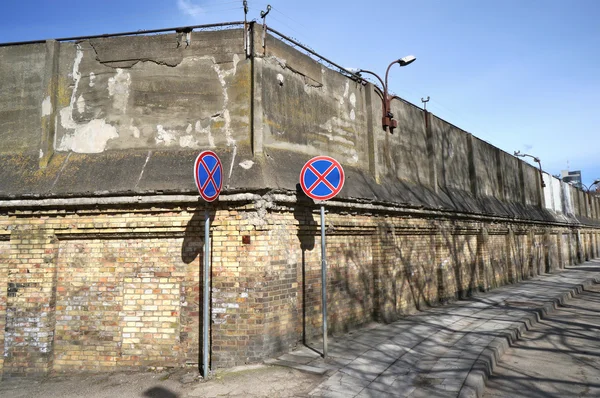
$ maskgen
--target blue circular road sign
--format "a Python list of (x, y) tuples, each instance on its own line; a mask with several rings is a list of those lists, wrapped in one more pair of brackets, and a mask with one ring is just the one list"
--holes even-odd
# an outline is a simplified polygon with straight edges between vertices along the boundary
[(222, 165), (218, 156), (213, 151), (203, 151), (196, 159), (194, 167), (194, 174), (196, 185), (202, 198), (207, 201), (210, 202), (214, 201), (220, 193), (222, 186)]
[(325, 200), (330, 199), (337, 195), (341, 190), (343, 186), (345, 177), (343, 169), (339, 162), (330, 157), (324, 156), (317, 156), (306, 163), (303, 167), (300, 174), (300, 184), (305, 194), (309, 197), (315, 200)]

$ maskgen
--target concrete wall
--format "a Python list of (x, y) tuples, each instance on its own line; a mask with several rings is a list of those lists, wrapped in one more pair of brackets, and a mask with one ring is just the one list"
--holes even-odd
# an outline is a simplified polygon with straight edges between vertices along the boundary
[(581, 193), (558, 196), (557, 189), (542, 189), (539, 170), (458, 128), (398, 98), (392, 100), (392, 110), (399, 125), (393, 134), (381, 128), (381, 91), (371, 84), (364, 85), (328, 68), (268, 34), (263, 48), (261, 27), (256, 25), (252, 31), (253, 57), (246, 57), (242, 29), (192, 32), (190, 47), (178, 45), (175, 34), (88, 39), (83, 41), (0, 47), (3, 58), (12, 60), (0, 68), (1, 89), (0, 126), (3, 139), (0, 148), (2, 161), (0, 197), (48, 196), (105, 193), (195, 192), (188, 166), (200, 149), (217, 149), (225, 164), (225, 191), (268, 189), (296, 190), (298, 172), (308, 157), (320, 154), (332, 155), (346, 167), (348, 182), (341, 196), (484, 214), (493, 214), (545, 221), (555, 220), (557, 215), (599, 219)]
[(191, 167), (199, 150), (214, 149), (224, 165), (224, 190), (218, 201), (208, 206), (212, 216), (211, 329), (211, 367), (224, 367), (259, 361), (319, 336), (321, 330), (319, 221), (318, 206), (298, 190), (299, 169), (310, 157), (321, 154), (336, 157), (346, 169), (346, 182), (340, 195), (327, 203), (329, 308), (331, 333), (349, 330), (371, 321), (392, 321), (405, 313), (577, 263), (599, 255), (599, 201), (545, 174), (528, 164), (445, 121), (395, 97), (391, 106), (399, 127), (392, 133), (381, 128), (381, 90), (338, 73), (268, 34), (263, 48), (261, 26), (252, 25), (249, 55), (245, 53), (243, 29), (193, 32), (190, 46), (178, 45), (175, 34), (105, 38), (1, 47), (0, 79), (0, 352), (0, 374), (9, 375), (182, 365), (199, 362), (201, 338), (201, 276), (204, 203), (199, 202)]

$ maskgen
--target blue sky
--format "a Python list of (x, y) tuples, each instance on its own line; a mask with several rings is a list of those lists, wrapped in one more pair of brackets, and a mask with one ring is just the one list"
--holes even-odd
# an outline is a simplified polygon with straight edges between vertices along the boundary
[[(279, 31), (293, 37), (342, 66), (373, 70), (383, 75), (390, 61), (409, 54), (417, 55), (417, 61), (407, 67), (390, 71), (390, 90), (418, 106), (422, 97), (431, 96), (427, 108), (438, 116), (510, 153), (518, 150), (540, 157), (544, 171), (557, 175), (569, 165), (570, 170), (581, 169), (584, 182), (588, 184), (600, 175), (600, 21), (600, 0), (467, 0), (379, 1), (249, 0), (249, 19), (257, 19), (269, 3), (272, 7), (266, 23)], [(130, 31), (229, 21), (243, 20), (242, 0), (147, 0), (45, 1), (21, 0), (4, 2), (0, 42), (20, 41)]]

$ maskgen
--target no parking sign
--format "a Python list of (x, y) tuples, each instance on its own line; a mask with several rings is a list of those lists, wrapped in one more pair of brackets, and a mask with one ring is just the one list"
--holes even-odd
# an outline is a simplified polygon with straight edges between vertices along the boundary
[[(194, 176), (196, 185), (201, 196), (207, 202), (212, 202), (217, 199), (221, 191), (223, 179), (223, 168), (219, 157), (213, 151), (203, 151), (197, 157), (194, 164)], [(208, 376), (209, 368), (209, 329), (210, 313), (209, 301), (210, 279), (210, 261), (211, 257), (210, 244), (210, 213), (208, 205), (205, 212), (204, 247), (203, 307), (203, 356), (202, 373), (205, 380)]]
[(222, 165), (218, 156), (213, 151), (202, 151), (196, 159), (194, 167), (194, 174), (197, 187), (202, 198), (208, 202), (214, 201), (220, 193), (222, 186)]
[(331, 157), (323, 156), (317, 156), (308, 161), (301, 170), (300, 177), (300, 184), (305, 194), (315, 200), (327, 200), (332, 198), (340, 192), (343, 186), (345, 177), (343, 169), (339, 162)]
[[(303, 167), (300, 174), (300, 184), (304, 193), (309, 197), (315, 200), (325, 201), (332, 198), (338, 194), (343, 187), (345, 178), (344, 171), (342, 167), (338, 161), (328, 156), (317, 156), (308, 161)], [(322, 288), (323, 344), (323, 358), (327, 356), (327, 297), (326, 292), (327, 280), (326, 276), (327, 272), (326, 253), (325, 224), (325, 213), (324, 206), (321, 204), (321, 247), (322, 279), (321, 284)]]

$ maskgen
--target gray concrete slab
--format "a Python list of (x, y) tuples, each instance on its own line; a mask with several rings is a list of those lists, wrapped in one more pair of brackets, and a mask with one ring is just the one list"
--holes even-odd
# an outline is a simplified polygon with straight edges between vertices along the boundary
[[(486, 381), (502, 356), (514, 342), (567, 299), (581, 291), (583, 286), (590, 287), (596, 280), (600, 281), (600, 260), (593, 260), (580, 266), (571, 267), (559, 273), (540, 276), (514, 285), (505, 286), (471, 298), (411, 315), (389, 325), (372, 325), (367, 329), (329, 339), (328, 359), (315, 358), (308, 365), (328, 369), (329, 377), (309, 394), (316, 397), (369, 397), (402, 396), (419, 397), (481, 397)], [(588, 335), (578, 329), (576, 338), (600, 340), (597, 332)], [(581, 355), (579, 363), (593, 364), (594, 355)], [(303, 348), (300, 352), (304, 350), (314, 356), (314, 348)], [(518, 388), (503, 396), (517, 396)], [(600, 387), (600, 381), (592, 381), (592, 388)], [(321, 342), (316, 341), (310, 346), (321, 348)]]
[(584, 291), (550, 314), (512, 346), (507, 351), (486, 384), (484, 398), (517, 397), (600, 397), (600, 285), (587, 286)]

